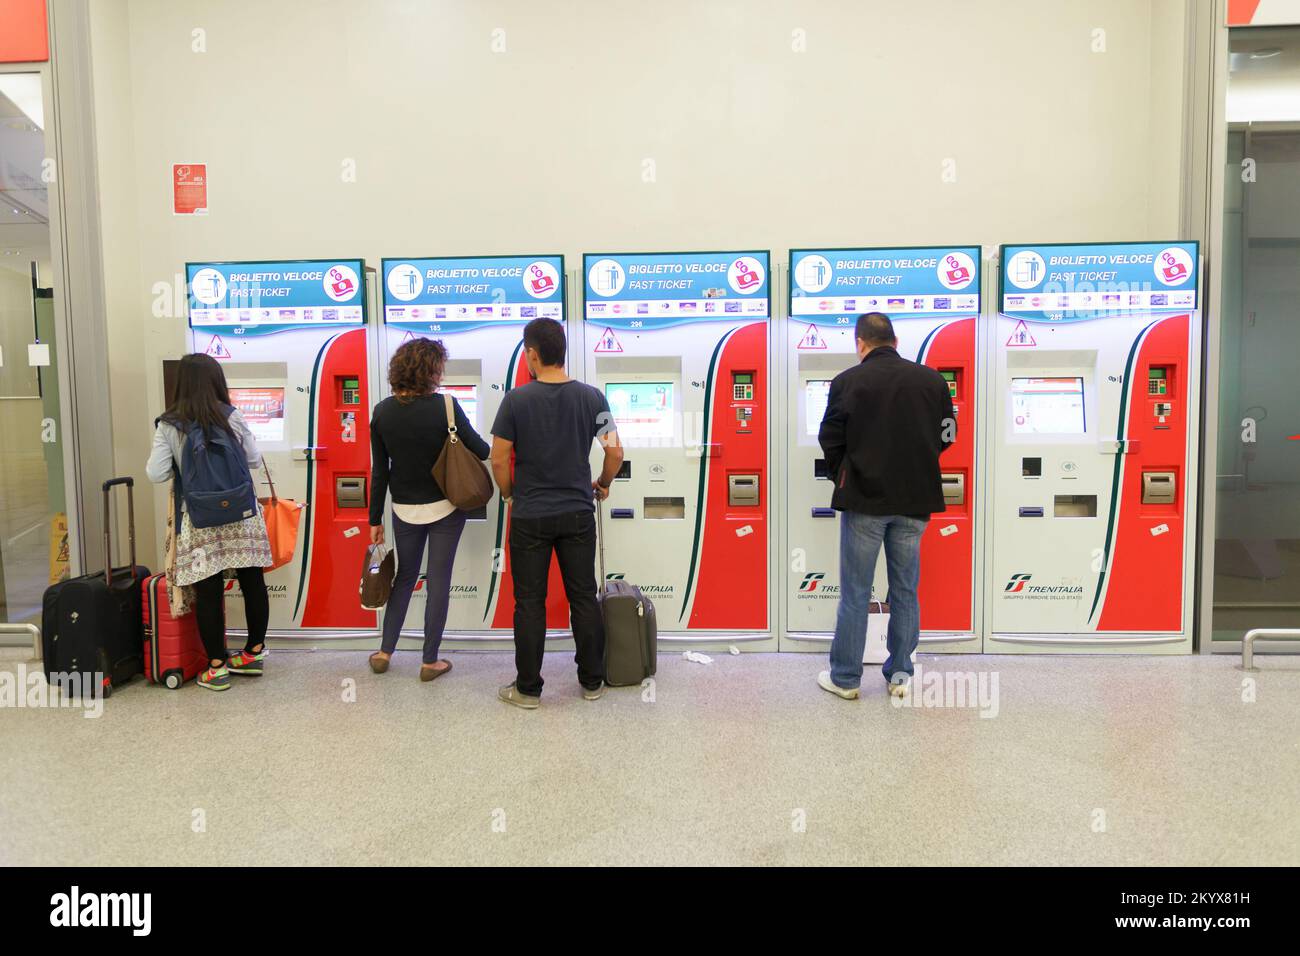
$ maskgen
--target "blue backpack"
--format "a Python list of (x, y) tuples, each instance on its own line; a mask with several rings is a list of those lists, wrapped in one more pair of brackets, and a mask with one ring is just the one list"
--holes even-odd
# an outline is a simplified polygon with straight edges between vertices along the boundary
[[(252, 478), (243, 449), (238, 439), (224, 428), (214, 428), (208, 436), (197, 422), (186, 424), (180, 471), (180, 485), (191, 524), (196, 528), (206, 528), (234, 523), (256, 515), (258, 507)], [(225, 406), (227, 417), (233, 412), (233, 407)]]

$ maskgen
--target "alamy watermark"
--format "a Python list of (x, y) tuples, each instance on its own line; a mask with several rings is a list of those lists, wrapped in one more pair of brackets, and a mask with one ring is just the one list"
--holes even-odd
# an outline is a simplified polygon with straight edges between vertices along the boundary
[(99, 718), (103, 712), (103, 673), (54, 673), (48, 680), (42, 668), (29, 669), (25, 663), (19, 663), (14, 672), (0, 671), (0, 708), (83, 708), (85, 718)]
[(979, 709), (981, 718), (997, 717), (1000, 708), (998, 671), (928, 671), (917, 663), (910, 687), (910, 692), (903, 696), (893, 696), (890, 703), (896, 708), (938, 709), (943, 708), (964, 708)]

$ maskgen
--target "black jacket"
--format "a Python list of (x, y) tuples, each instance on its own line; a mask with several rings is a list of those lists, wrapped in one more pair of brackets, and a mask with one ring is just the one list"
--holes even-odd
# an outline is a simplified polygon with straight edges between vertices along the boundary
[[(835, 484), (831, 504), (837, 510), (867, 514), (923, 516), (945, 510), (938, 458), (956, 436), (955, 414), (947, 382), (937, 371), (902, 358), (893, 347), (876, 347), (856, 366), (841, 373), (831, 382), (827, 410), (819, 431), (819, 441)], [(945, 435), (945, 422), (951, 424)]]
[[(370, 424), (372, 463), (369, 515), (370, 525), (382, 524), (386, 492), (391, 491), (394, 504), (423, 504), (444, 500), (446, 496), (433, 478), (431, 471), (444, 446), (448, 428), (443, 395), (420, 396), (405, 404), (392, 396), (376, 404)], [(490, 449), (486, 442), (474, 431), (458, 401), (452, 397), (458, 435), (468, 449), (480, 459), (487, 459)]]

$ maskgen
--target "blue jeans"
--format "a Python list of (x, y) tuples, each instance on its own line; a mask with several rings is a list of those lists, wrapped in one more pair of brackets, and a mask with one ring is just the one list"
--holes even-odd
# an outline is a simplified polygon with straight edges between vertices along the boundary
[(899, 515), (877, 516), (845, 511), (840, 515), (840, 595), (834, 636), (830, 654), (831, 680), (840, 688), (857, 688), (861, 682), (869, 610), (876, 564), (883, 543), (886, 557), (890, 618), (887, 633), (888, 656), (882, 668), (885, 680), (889, 682), (896, 673), (913, 675), (912, 657), (920, 638), (918, 591), (920, 565), (920, 540), (929, 521)]

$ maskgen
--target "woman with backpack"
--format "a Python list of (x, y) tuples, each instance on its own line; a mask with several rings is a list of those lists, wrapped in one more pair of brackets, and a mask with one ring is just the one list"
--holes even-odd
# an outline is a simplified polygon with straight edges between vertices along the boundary
[[(198, 676), (198, 685), (218, 692), (229, 688), (232, 674), (262, 675), (267, 654), (265, 640), (269, 617), (269, 599), (262, 569), (273, 562), (266, 528), (254, 490), (251, 469), (261, 465), (261, 454), (240, 411), (232, 407), (224, 372), (214, 357), (191, 353), (180, 360), (173, 401), (156, 422), (154, 442), (146, 470), (150, 480), (159, 483), (174, 479), (174, 578), (168, 585), (179, 587), (192, 586), (199, 633), (209, 659), (209, 667)], [(224, 614), (224, 572), (234, 571), (244, 600), (248, 634), (244, 650), (233, 655), (227, 653)]]
[[(398, 347), (389, 364), (388, 377), (392, 395), (376, 405), (370, 425), (372, 464), (370, 507), (370, 541), (378, 545), (384, 541), (383, 516), (386, 496), (391, 491), (397, 568), (384, 616), (381, 649), (368, 659), (375, 674), (387, 672), (419, 574), (422, 556), (428, 543), (423, 660), (419, 679), (429, 682), (451, 670), (451, 662), (437, 658), (448, 612), (452, 569), (458, 544), (467, 516), (450, 503), (431, 473), (449, 435), (447, 398), (438, 394), (448, 353), (442, 342), (417, 337)], [(450, 400), (458, 440), (481, 461), (488, 457), (490, 447), (475, 431), (455, 397)]]

